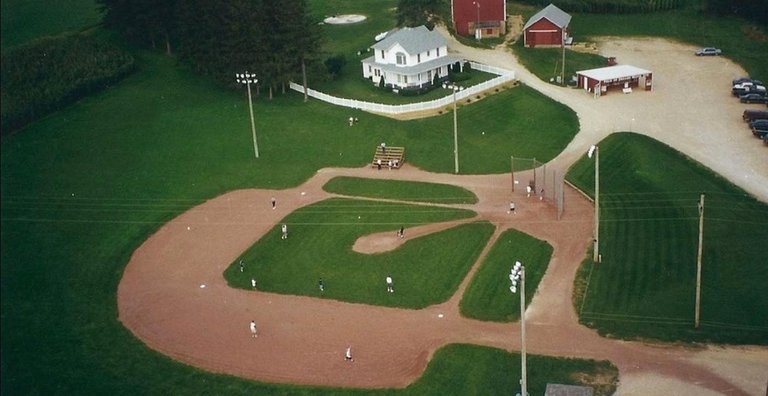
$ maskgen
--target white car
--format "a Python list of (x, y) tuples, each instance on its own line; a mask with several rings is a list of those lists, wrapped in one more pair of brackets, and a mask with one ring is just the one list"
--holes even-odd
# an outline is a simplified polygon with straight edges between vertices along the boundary
[(719, 49), (712, 47), (706, 47), (696, 51), (695, 54), (697, 56), (715, 56), (720, 55), (722, 51)]

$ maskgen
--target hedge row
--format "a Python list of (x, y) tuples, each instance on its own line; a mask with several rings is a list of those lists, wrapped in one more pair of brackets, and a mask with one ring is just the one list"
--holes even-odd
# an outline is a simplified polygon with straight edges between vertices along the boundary
[[(567, 12), (599, 13), (614, 14), (645, 13), (676, 9), (681, 8), (689, 4), (689, 0), (557, 0), (556, 6)], [(524, 2), (543, 7), (552, 2), (551, 0), (523, 0)]]
[(0, 87), (2, 133), (7, 134), (29, 123), (108, 86), (117, 82), (135, 70), (134, 58), (130, 54), (110, 43), (87, 34), (75, 34), (43, 38), (2, 53)]

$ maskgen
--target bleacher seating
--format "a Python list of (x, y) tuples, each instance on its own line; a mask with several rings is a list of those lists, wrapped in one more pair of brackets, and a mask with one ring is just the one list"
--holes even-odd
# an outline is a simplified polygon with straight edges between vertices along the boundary
[(393, 169), (397, 169), (403, 165), (405, 157), (405, 151), (404, 147), (389, 147), (388, 145), (384, 151), (381, 146), (377, 146), (371, 164), (372, 168), (378, 168), (380, 159), (381, 163), (381, 168), (389, 168), (389, 161), (393, 162)]

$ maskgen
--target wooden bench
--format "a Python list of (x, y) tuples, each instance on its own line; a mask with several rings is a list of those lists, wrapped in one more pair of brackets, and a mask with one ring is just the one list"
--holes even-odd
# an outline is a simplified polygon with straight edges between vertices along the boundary
[(384, 151), (380, 145), (375, 150), (374, 156), (370, 166), (373, 168), (378, 168), (380, 163), (382, 168), (389, 167), (389, 162), (391, 161), (397, 165), (392, 167), (395, 169), (399, 168), (404, 163), (405, 155), (405, 151), (404, 147), (387, 147)]

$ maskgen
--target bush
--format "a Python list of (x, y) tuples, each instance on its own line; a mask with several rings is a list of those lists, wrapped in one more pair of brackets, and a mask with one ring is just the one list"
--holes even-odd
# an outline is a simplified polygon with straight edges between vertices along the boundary
[(343, 54), (337, 54), (328, 58), (324, 61), (324, 65), (325, 65), (328, 72), (334, 79), (339, 76), (344, 66), (346, 65), (347, 61)]
[(86, 34), (75, 34), (43, 38), (12, 49), (2, 55), (0, 86), (2, 125), (2, 133), (7, 134), (24, 126), (29, 123), (93, 93), (101, 90), (119, 81), (135, 70), (134, 58), (128, 53), (114, 45)]
[(468, 73), (451, 73), (449, 77), (450, 81), (455, 82), (465, 81), (470, 79), (472, 74)]
[(465, 73), (468, 73), (472, 71), (471, 63), (468, 61), (466, 61), (463, 65), (463, 70), (461, 70)]

